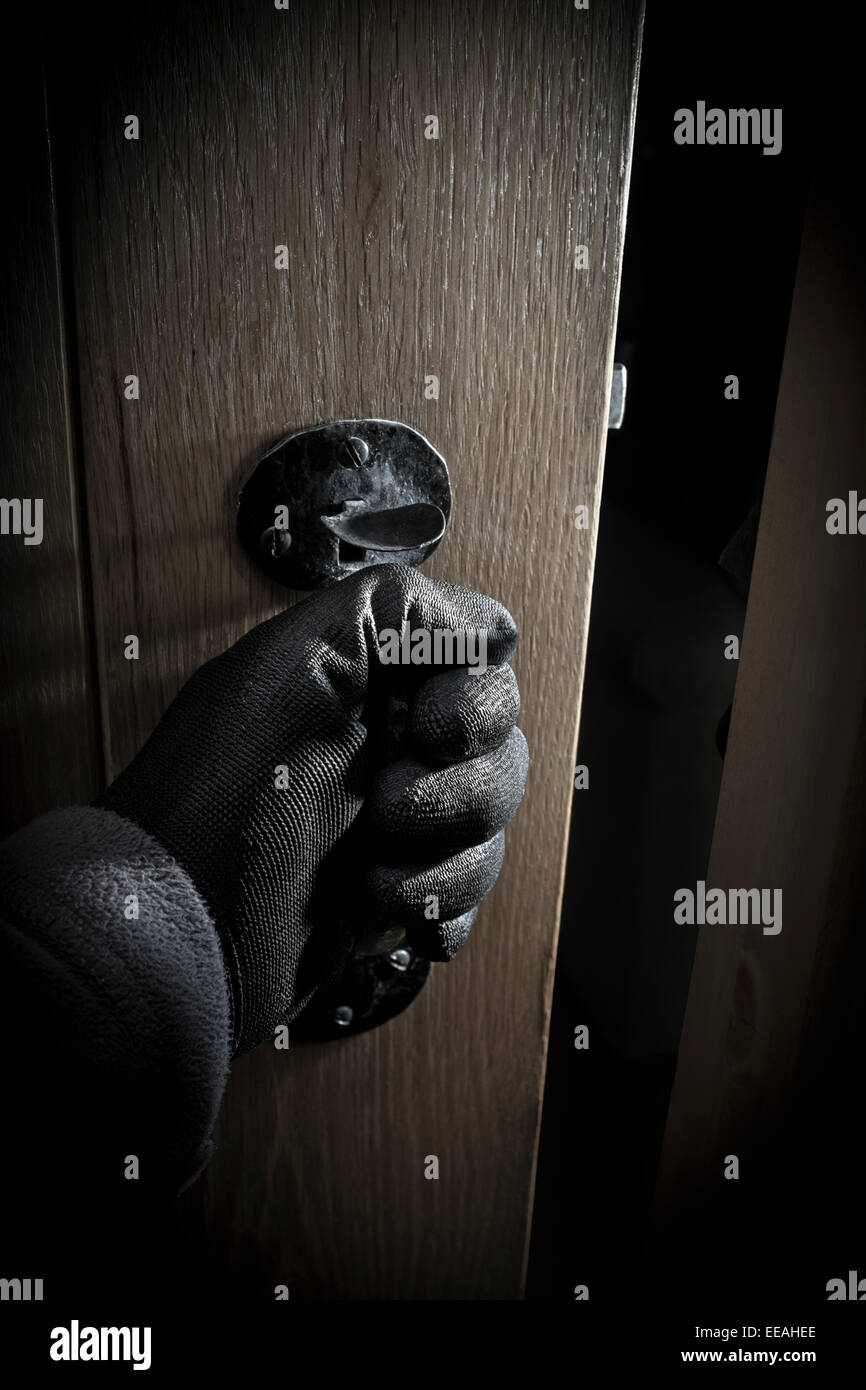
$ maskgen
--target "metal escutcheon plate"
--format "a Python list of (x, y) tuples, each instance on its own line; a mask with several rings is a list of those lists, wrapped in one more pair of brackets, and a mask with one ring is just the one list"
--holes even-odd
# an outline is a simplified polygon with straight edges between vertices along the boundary
[(320, 990), (303, 1012), (290, 1027), (291, 1041), (308, 1042), (332, 1041), (367, 1031), (394, 1018), (411, 1004), (427, 980), (431, 965), (404, 945), (387, 954), (354, 958), (349, 961), (339, 981)]
[(270, 577), (291, 588), (310, 589), (338, 580), (362, 568), (391, 561), (419, 566), (438, 545), (450, 518), (452, 499), (446, 462), (422, 434), (403, 423), (377, 419), (357, 419), (331, 422), (289, 434), (264, 455), (243, 483), (238, 500), (237, 532), (245, 548)]

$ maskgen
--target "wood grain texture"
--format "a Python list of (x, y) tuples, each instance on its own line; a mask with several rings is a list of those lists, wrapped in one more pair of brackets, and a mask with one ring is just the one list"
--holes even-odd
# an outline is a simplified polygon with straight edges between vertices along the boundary
[[(214, 1247), (248, 1269), (252, 1287), (268, 1300), (277, 1281), (309, 1298), (517, 1298), (521, 1292), (595, 542), (639, 48), (640, 3), (616, 0), (580, 13), (566, 3), (296, 3), (289, 9), (211, 2), (135, 17), (137, 41), (116, 42), (105, 68), (78, 75), (65, 144), (69, 233), (73, 243), (95, 593), (112, 773), (134, 753), (179, 686), (199, 664), (291, 599), (256, 572), (233, 538), (233, 495), (246, 468), (281, 433), (331, 417), (378, 416), (401, 419), (425, 432), (449, 462), (455, 496), (453, 523), (428, 572), (496, 594), (514, 613), (523, 634), (517, 665), (533, 762), (526, 801), (511, 831), (503, 873), (458, 964), (439, 969), (411, 1011), (378, 1032), (326, 1047), (260, 1050), (235, 1064), (203, 1193)], [(131, 371), (141, 375), (141, 401), (124, 402), (119, 383)], [(141, 661), (123, 661), (122, 634), (140, 635)], [(141, 140), (122, 139), (125, 114), (140, 115)], [(423, 1180), (425, 1155), (440, 1157), (440, 1181)], [(289, 245), (290, 270), (274, 270), (275, 245)], [(575, 530), (575, 506), (589, 504), (592, 528)], [(590, 270), (574, 270), (575, 245), (589, 246)], [(440, 117), (440, 140), (424, 139), (425, 115)], [(424, 399), (425, 375), (440, 377), (439, 400)]]
[(0, 588), (3, 598), (0, 626), (0, 667), (3, 673), (0, 701), (0, 835), (55, 806), (89, 799), (97, 791), (100, 777), (98, 732), (85, 613), (85, 577), (82, 570), (70, 392), (41, 59), (35, 36), (23, 32), (4, 57), (0, 85), (0, 118), (6, 131), (14, 132), (4, 156), (4, 197), (0, 220), (0, 376), (4, 404), (0, 416), (0, 493), (6, 499), (42, 498), (44, 535), (40, 545), (24, 545), (22, 535), (0, 535)]
[[(792, 1108), (792, 1098), (807, 1081), (839, 1089), (839, 1123), (850, 1105), (843, 1078), (861, 1084), (849, 1042), (827, 1067), (833, 1032), (859, 1036), (862, 1011), (862, 960), (855, 972), (853, 961), (861, 947), (866, 884), (863, 848), (866, 825), (866, 545), (862, 536), (830, 536), (825, 529), (827, 501), (856, 489), (866, 497), (866, 329), (864, 323), (863, 225), (851, 226), (841, 203), (850, 185), (845, 170), (827, 162), (807, 215), (786, 347), (722, 786), (707, 878), (708, 886), (782, 888), (783, 931), (766, 937), (759, 928), (703, 927), (699, 938), (657, 1187), (655, 1212), (660, 1223), (676, 1222), (720, 1183), (724, 1154), (737, 1153), (744, 1173)], [(779, 1172), (774, 1186), (797, 1181), (796, 1145), (787, 1146), (792, 1173)], [(807, 1210), (824, 1199), (813, 1184), (805, 1190)]]

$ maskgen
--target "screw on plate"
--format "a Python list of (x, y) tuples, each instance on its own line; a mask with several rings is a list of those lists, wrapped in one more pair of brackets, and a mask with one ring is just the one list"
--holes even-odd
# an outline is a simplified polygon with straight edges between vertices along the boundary
[(411, 963), (411, 954), (409, 950), (405, 948), (398, 948), (390, 953), (388, 958), (391, 965), (396, 969), (400, 971), (406, 971)]
[(402, 1013), (418, 995), (431, 969), (430, 963), (414, 953), (411, 947), (402, 946), (389, 954), (410, 957), (405, 970), (394, 964), (387, 951), (371, 956), (350, 957), (339, 979), (321, 989), (291, 1027), (292, 1044), (341, 1040), (347, 1043), (361, 1033), (377, 1027)]
[(291, 547), (292, 541), (291, 535), (287, 529), (271, 526), (262, 533), (260, 540), (260, 549), (267, 555), (274, 559), (278, 559), (288, 553)]
[(341, 442), (338, 452), (340, 459), (344, 466), (356, 469), (363, 467), (369, 458), (370, 450), (368, 444), (363, 440), (357, 437), (350, 437)]

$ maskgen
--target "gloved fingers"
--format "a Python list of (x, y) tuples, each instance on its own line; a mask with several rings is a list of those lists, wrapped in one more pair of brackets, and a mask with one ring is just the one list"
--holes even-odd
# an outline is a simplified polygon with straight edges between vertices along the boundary
[(433, 921), (413, 924), (408, 929), (406, 935), (407, 943), (418, 956), (432, 962), (447, 962), (453, 960), (467, 940), (478, 913), (478, 908), (474, 907), (455, 919), (437, 922)]
[(510, 821), (521, 803), (528, 769), (528, 748), (522, 732), (514, 726), (500, 745), (471, 759), (434, 769), (412, 758), (399, 759), (381, 770), (367, 798), (368, 832), (391, 839), (394, 849), (418, 847), (448, 850), (487, 841)]
[[(367, 597), (366, 611), (370, 621), (366, 632), (371, 661), (386, 664), (388, 656), (399, 657), (399, 664), (410, 666), (416, 676), (434, 667), (498, 665), (509, 660), (516, 648), (518, 636), (515, 620), (501, 603), (474, 590), (430, 579), (414, 567), (390, 564), (372, 567), (340, 583), (359, 586)], [(415, 641), (414, 634), (440, 634), (439, 641)], [(465, 640), (449, 641), (449, 635)]]
[(508, 663), (489, 667), (483, 674), (474, 674), (472, 667), (445, 671), (430, 677), (418, 689), (410, 711), (408, 729), (411, 748), (421, 759), (429, 763), (450, 763), (475, 757), (501, 743), (517, 720), (520, 710), (520, 700), (516, 677)]
[(402, 924), (408, 929), (411, 925), (456, 919), (476, 906), (493, 888), (501, 868), (504, 852), (504, 830), (490, 840), (460, 850), (431, 864), (403, 866), (387, 863), (379, 864), (367, 872), (367, 889), (382, 925)]

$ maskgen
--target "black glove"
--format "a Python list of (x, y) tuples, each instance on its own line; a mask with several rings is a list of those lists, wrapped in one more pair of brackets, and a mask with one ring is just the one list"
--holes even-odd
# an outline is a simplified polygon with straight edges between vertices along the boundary
[[(515, 623), (500, 603), (472, 591), (432, 581), (413, 568), (385, 564), (359, 572), (255, 628), (225, 653), (203, 666), (181, 690), (138, 756), (96, 802), (135, 822), (162, 844), (186, 870), (211, 912), (223, 945), (229, 985), (234, 1054), (247, 1051), (297, 1017), (318, 987), (335, 976), (353, 949), (387, 943), (392, 928), (427, 959), (450, 959), (465, 939), (481, 899), (491, 890), (502, 864), (504, 831), (522, 796), (528, 762), (525, 740), (514, 726), (520, 706), (509, 660), (517, 643)], [(487, 632), (486, 673), (473, 675), (473, 667), (382, 664), (379, 637), (384, 630), (402, 631), (405, 622), (411, 631)]]

